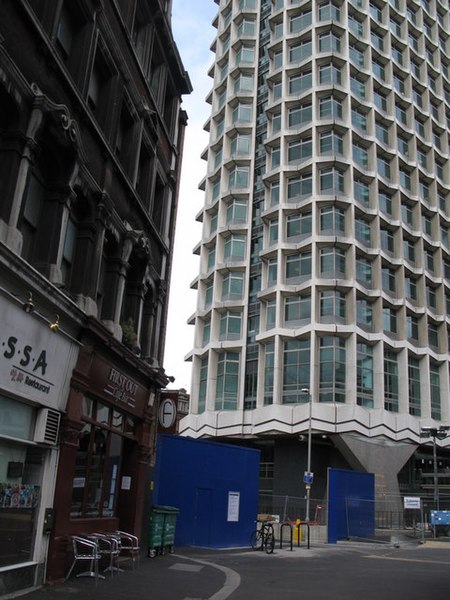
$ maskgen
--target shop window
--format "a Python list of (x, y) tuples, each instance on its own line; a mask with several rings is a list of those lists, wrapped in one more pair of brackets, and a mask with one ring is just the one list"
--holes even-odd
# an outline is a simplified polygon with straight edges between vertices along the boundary
[(79, 445), (76, 456), (71, 509), (70, 513), (72, 518), (100, 517), (109, 517), (115, 515), (118, 492), (120, 488), (118, 482), (121, 475), (122, 455), (122, 450), (124, 442), (124, 434), (134, 435), (135, 423), (132, 417), (103, 403), (92, 400), (85, 399), (83, 403), (84, 410), (88, 411), (90, 415), (82, 415), (86, 422), (80, 434)]
[[(34, 543), (39, 500), (42, 481), (42, 475), (45, 449), (5, 439), (0, 441), (0, 530), (2, 534), (2, 543), (0, 543), (0, 568), (19, 563), (24, 563), (33, 559)], [(20, 408), (20, 403), (14, 402), (14, 406)], [(3, 431), (4, 423), (0, 423)]]

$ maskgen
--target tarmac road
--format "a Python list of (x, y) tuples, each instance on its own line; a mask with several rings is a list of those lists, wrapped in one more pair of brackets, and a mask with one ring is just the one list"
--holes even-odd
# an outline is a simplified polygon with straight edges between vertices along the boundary
[(137, 569), (126, 568), (123, 572), (99, 582), (97, 586), (92, 579), (73, 577), (66, 583), (40, 589), (23, 596), (24, 600), (146, 600), (288, 600), (294, 599), (331, 600), (448, 600), (450, 596), (450, 543), (427, 542), (423, 546), (415, 540), (401, 544), (398, 549), (389, 544), (354, 542), (342, 542), (310, 548), (278, 549), (271, 555), (246, 549), (220, 550), (185, 548), (179, 549), (173, 554), (151, 558), (142, 558)]

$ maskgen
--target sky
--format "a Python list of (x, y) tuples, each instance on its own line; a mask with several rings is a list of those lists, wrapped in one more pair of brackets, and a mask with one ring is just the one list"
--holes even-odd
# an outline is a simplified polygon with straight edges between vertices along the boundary
[(213, 80), (207, 75), (214, 59), (214, 54), (209, 50), (217, 31), (211, 24), (218, 10), (217, 4), (212, 0), (173, 0), (172, 15), (172, 30), (184, 67), (188, 72), (193, 88), (192, 94), (183, 96), (182, 108), (188, 113), (188, 124), (185, 137), (174, 252), (174, 258), (170, 288), (169, 309), (165, 350), (164, 367), (167, 375), (175, 377), (175, 382), (168, 387), (177, 389), (183, 388), (190, 392), (191, 378), (191, 362), (184, 362), (184, 357), (193, 349), (194, 333), (194, 326), (186, 324), (196, 307), (196, 290), (191, 290), (190, 285), (199, 273), (199, 257), (192, 254), (193, 248), (201, 239), (201, 225), (194, 218), (204, 205), (204, 193), (197, 188), (206, 173), (206, 162), (199, 157), (208, 144), (208, 133), (202, 129), (210, 113), (210, 107), (205, 100), (212, 88)]

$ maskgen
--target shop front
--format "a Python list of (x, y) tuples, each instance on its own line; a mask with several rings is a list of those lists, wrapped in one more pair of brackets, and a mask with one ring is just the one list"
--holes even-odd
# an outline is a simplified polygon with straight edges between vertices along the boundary
[(81, 351), (72, 382), (67, 411), (62, 424), (61, 451), (55, 500), (55, 524), (52, 536), (47, 575), (49, 581), (60, 579), (66, 575), (71, 557), (70, 536), (100, 531), (105, 532), (120, 529), (140, 536), (145, 497), (148, 497), (148, 474), (154, 445), (155, 425), (153, 418), (153, 406), (156, 386), (162, 384), (154, 379), (154, 373), (147, 367), (135, 368), (112, 353), (108, 356), (100, 354), (87, 344)]
[(60, 420), (67, 400), (70, 378), (78, 356), (78, 344), (60, 332), (54, 333), (45, 322), (36, 315), (25, 313), (13, 299), (0, 294), (0, 312), (3, 324), (0, 336), (0, 594), (11, 593), (43, 583), (48, 542), (48, 534), (53, 512), (53, 500), (59, 449), (58, 442)]

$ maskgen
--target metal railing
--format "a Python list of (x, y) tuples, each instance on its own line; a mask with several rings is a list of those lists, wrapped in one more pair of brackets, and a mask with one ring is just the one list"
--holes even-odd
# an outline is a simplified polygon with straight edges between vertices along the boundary
[[(286, 495), (276, 495), (268, 493), (260, 493), (258, 500), (258, 512), (261, 514), (268, 514), (275, 515), (280, 522), (290, 521), (295, 522), (298, 518), (304, 523), (306, 512), (306, 498)], [(326, 503), (321, 500), (310, 499), (311, 512), (310, 521), (315, 524), (326, 525), (327, 517)]]

